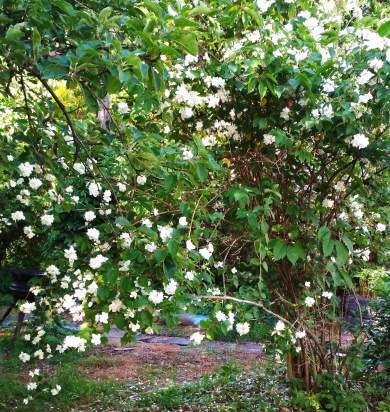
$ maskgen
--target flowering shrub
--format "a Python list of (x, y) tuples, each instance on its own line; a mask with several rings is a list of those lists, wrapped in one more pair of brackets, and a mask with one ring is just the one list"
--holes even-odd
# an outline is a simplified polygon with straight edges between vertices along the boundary
[[(381, 253), (389, 216), (387, 184), (390, 50), (389, 27), (376, 3), (362, 4), (357, 1), (282, 1), (138, 2), (118, 1), (116, 5), (67, 2), (63, 0), (26, 2), (22, 0), (5, 2), (1, 34), (2, 98), (0, 187), (2, 264), (38, 262), (45, 273), (44, 284), (34, 286), (35, 302), (20, 305), (24, 313), (41, 313), (31, 321), (41, 324), (23, 337), (32, 343), (32, 352), (19, 355), (22, 363), (51, 356), (52, 351), (85, 350), (87, 343), (99, 345), (112, 324), (124, 330), (123, 343), (132, 340), (136, 332), (155, 333), (157, 318), (173, 324), (177, 313), (205, 301), (216, 303), (212, 315), (201, 325), (207, 330), (190, 336), (195, 344), (219, 331), (245, 335), (264, 312), (276, 320), (269, 330), (275, 348), (288, 355), (290, 376), (304, 376), (307, 388), (315, 380), (318, 370), (341, 371), (340, 353), (327, 344), (337, 342), (334, 324), (339, 314), (339, 289), (353, 287), (353, 272), (367, 261), (386, 261)], [(79, 336), (68, 336), (55, 348), (46, 341), (44, 323), (67, 315), (83, 324)], [(60, 98), (64, 82), (72, 98)], [(33, 374), (28, 390), (37, 390)], [(51, 388), (54, 396), (61, 388)]]

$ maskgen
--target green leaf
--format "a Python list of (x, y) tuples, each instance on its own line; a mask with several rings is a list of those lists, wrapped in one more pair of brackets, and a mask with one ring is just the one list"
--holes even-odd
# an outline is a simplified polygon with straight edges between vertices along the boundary
[(299, 258), (304, 259), (305, 257), (305, 253), (303, 248), (301, 244), (299, 243), (297, 243), (292, 246), (288, 246), (287, 249), (287, 257), (290, 262), (294, 265), (296, 265), (295, 264)]
[(324, 256), (326, 257), (331, 255), (333, 251), (334, 247), (334, 241), (328, 238), (324, 238), (322, 242), (322, 248)]
[(325, 239), (329, 239), (331, 234), (330, 231), (326, 226), (321, 226), (318, 232), (318, 239), (321, 241)]
[(107, 301), (109, 298), (111, 293), (109, 289), (108, 288), (104, 286), (100, 286), (97, 291), (97, 295), (101, 301)]
[(113, 94), (118, 93), (121, 89), (121, 83), (118, 77), (119, 76), (110, 75), (107, 79), (107, 89), (108, 93), (112, 93)]
[(385, 37), (390, 37), (390, 20), (384, 23), (378, 28), (378, 32), (380, 36)]
[(348, 288), (353, 289), (353, 283), (352, 279), (346, 271), (341, 271), (341, 275), (344, 282), (347, 286)]
[(115, 223), (116, 225), (125, 226), (130, 224), (129, 220), (122, 216), (118, 216), (115, 220)]
[(5, 39), (7, 42), (11, 42), (19, 40), (22, 37), (23, 33), (20, 28), (13, 26), (11, 28), (10, 26), (5, 35)]
[(273, 247), (273, 253), (274, 257), (276, 260), (280, 260), (284, 258), (286, 256), (287, 252), (287, 246), (284, 241), (280, 239), (276, 239), (274, 242)]
[(109, 266), (103, 273), (103, 277), (106, 283), (110, 284), (114, 284), (116, 281), (118, 277), (118, 272), (116, 268), (112, 266)]
[(342, 238), (343, 243), (346, 245), (350, 253), (351, 252), (352, 254), (353, 250), (353, 243), (345, 233)]
[(100, 22), (104, 21), (108, 19), (112, 13), (112, 8), (110, 7), (106, 7), (99, 13), (99, 17), (98, 18)]
[(336, 251), (336, 259), (337, 263), (341, 266), (345, 264), (348, 258), (348, 251), (346, 247), (339, 241), (335, 241)]
[(259, 95), (261, 99), (265, 97), (267, 93), (267, 85), (261, 81), (259, 81), (258, 86), (257, 85), (258, 89)]
[(198, 46), (197, 39), (194, 33), (184, 32), (183, 32), (176, 36), (175, 37), (175, 41), (182, 46), (183, 46), (186, 51), (193, 55), (198, 55)]
[(32, 38), (33, 52), (35, 60), (37, 60), (37, 56), (38, 56), (41, 43), (41, 36), (38, 30), (34, 27), (33, 30), (32, 34)]
[(196, 167), (196, 169), (197, 175), (200, 181), (203, 182), (207, 179), (208, 175), (207, 169), (206, 168), (204, 164), (200, 163), (198, 163)]

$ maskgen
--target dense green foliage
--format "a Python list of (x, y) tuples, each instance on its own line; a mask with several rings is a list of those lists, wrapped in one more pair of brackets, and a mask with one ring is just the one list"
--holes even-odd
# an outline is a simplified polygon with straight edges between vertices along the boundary
[[(29, 353), (21, 353), (21, 360), (40, 359), (71, 348), (83, 351), (87, 343), (99, 344), (112, 323), (125, 330), (124, 342), (132, 340), (136, 331), (155, 333), (159, 318), (174, 326), (178, 312), (212, 302), (208, 320), (202, 323), (208, 338), (233, 331), (245, 336), (255, 322), (264, 321), (264, 335), (269, 337), (267, 350), (289, 359), (289, 376), (303, 378), (306, 389), (317, 387), (319, 372), (348, 375), (350, 356), (344, 357), (340, 331), (342, 295), (354, 287), (355, 276), (365, 269), (388, 264), (389, 178), (390, 51), (388, 7), (380, 2), (283, 0), (185, 2), (117, 1), (109, 3), (90, 1), (0, 1), (0, 59), (3, 117), (0, 122), (1, 143), (0, 150), (0, 261), (2, 265), (39, 265), (45, 272), (44, 284), (35, 286), (36, 304), (23, 303), (22, 311), (41, 314), (32, 321), (42, 325), (26, 334), (33, 346)], [(79, 337), (66, 337), (62, 344), (52, 345), (41, 326), (66, 314), (83, 323)], [(198, 332), (191, 337), (196, 344), (206, 336)]]

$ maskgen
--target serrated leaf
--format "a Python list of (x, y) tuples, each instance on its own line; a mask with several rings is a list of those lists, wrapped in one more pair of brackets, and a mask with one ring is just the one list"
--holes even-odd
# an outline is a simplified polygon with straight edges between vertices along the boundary
[(290, 262), (294, 265), (296, 265), (295, 264), (299, 258), (304, 259), (305, 255), (302, 245), (299, 243), (297, 243), (292, 246), (288, 246), (287, 249), (287, 257)]
[(346, 247), (339, 241), (335, 241), (336, 251), (336, 259), (337, 263), (341, 266), (345, 264), (347, 260), (348, 256), (348, 251)]
[(331, 255), (333, 251), (334, 247), (334, 241), (330, 239), (326, 238), (322, 241), (322, 248), (324, 256), (326, 257)]
[(330, 237), (330, 231), (326, 226), (322, 226), (318, 231), (318, 239), (321, 241), (327, 238), (328, 240)]
[(274, 242), (273, 249), (273, 253), (274, 257), (276, 260), (280, 260), (284, 258), (286, 256), (287, 252), (287, 246), (284, 241), (280, 239), (276, 239)]
[(348, 236), (344, 234), (342, 238), (343, 243), (345, 244), (350, 252), (353, 252), (353, 243), (349, 238)]

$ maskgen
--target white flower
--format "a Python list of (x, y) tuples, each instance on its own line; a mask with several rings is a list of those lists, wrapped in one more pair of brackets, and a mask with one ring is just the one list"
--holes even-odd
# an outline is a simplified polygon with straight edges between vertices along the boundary
[(37, 383), (35, 382), (31, 382), (27, 384), (27, 390), (30, 391), (35, 390), (37, 387)]
[(109, 311), (112, 312), (119, 312), (123, 307), (124, 306), (121, 300), (117, 298), (118, 299), (113, 300), (109, 306)]
[(209, 260), (212, 255), (214, 249), (212, 244), (210, 242), (207, 247), (201, 248), (199, 251), (199, 253), (204, 259)]
[(101, 190), (101, 185), (98, 183), (94, 182), (90, 182), (88, 185), (89, 194), (94, 197), (98, 197)]
[(175, 279), (170, 279), (168, 283), (165, 285), (164, 286), (164, 290), (167, 295), (174, 295), (176, 291), (178, 284)]
[(73, 168), (75, 171), (82, 175), (84, 175), (86, 170), (85, 166), (81, 163), (74, 163)]
[(377, 71), (383, 67), (384, 63), (381, 59), (377, 58), (375, 58), (368, 61), (368, 66), (372, 69), (376, 71)]
[(176, 291), (178, 284), (176, 280), (172, 279), (170, 279), (168, 283), (169, 284), (164, 285), (164, 290), (167, 295), (174, 295)]
[(194, 345), (199, 345), (203, 340), (205, 336), (199, 332), (195, 332), (190, 336), (190, 340), (192, 341)]
[(204, 146), (206, 147), (210, 147), (214, 146), (217, 142), (217, 139), (215, 135), (211, 135), (204, 137), (201, 141)]
[(295, 335), (296, 339), (302, 339), (306, 336), (306, 332), (303, 330), (301, 331), (297, 331)]
[(250, 327), (248, 322), (243, 322), (245, 323), (237, 323), (236, 325), (236, 329), (237, 333), (241, 336), (249, 333)]
[(120, 182), (118, 183), (117, 184), (118, 190), (121, 192), (125, 192), (126, 190), (126, 185)]
[(58, 394), (61, 390), (62, 389), (60, 385), (57, 384), (54, 389), (53, 387), (51, 390), (51, 392), (50, 390), (52, 396), (54, 396), (58, 395)]
[(189, 149), (183, 149), (182, 156), (184, 161), (189, 161), (193, 159), (194, 157), (194, 156), (193, 152)]
[(309, 296), (305, 298), (304, 302), (307, 307), (312, 307), (315, 303), (315, 299), (312, 297)]
[(110, 203), (111, 201), (111, 197), (112, 195), (110, 190), (105, 190), (103, 194), (103, 201), (106, 203)]
[(109, 316), (107, 312), (103, 312), (100, 314), (96, 314), (95, 317), (95, 321), (98, 323), (107, 324)]
[(151, 302), (156, 305), (162, 302), (164, 298), (164, 297), (163, 293), (155, 290), (152, 290), (149, 294), (149, 296), (148, 297)]
[(187, 271), (184, 277), (188, 280), (191, 281), (195, 278), (195, 273), (192, 271)]
[(32, 178), (30, 179), (29, 180), (29, 185), (31, 189), (36, 190), (42, 185), (42, 181), (40, 179), (36, 178)]
[(54, 216), (49, 214), (45, 214), (41, 216), (41, 223), (46, 226), (51, 226), (53, 224), (54, 220)]
[(21, 305), (20, 306), (20, 311), (26, 314), (29, 314), (36, 310), (36, 306), (35, 302), (26, 302)]
[(19, 359), (24, 363), (28, 362), (30, 359), (31, 358), (30, 355), (24, 352), (21, 352), (19, 355)]
[(108, 259), (108, 258), (103, 256), (103, 255), (100, 254), (95, 257), (89, 259), (89, 266), (93, 269), (99, 269)]
[(227, 318), (226, 314), (221, 311), (217, 311), (215, 315), (215, 316), (217, 320), (217, 321), (222, 322), (223, 322), (227, 320)]
[(351, 144), (352, 146), (358, 148), (358, 149), (362, 149), (368, 146), (369, 145), (369, 141), (367, 137), (363, 134), (355, 134), (352, 139)]
[(289, 119), (290, 109), (288, 107), (284, 107), (286, 108), (283, 108), (282, 113), (281, 111), (280, 117), (285, 120), (288, 120)]
[(23, 212), (21, 211), (16, 211), (11, 214), (11, 216), (12, 220), (17, 221), (25, 220), (25, 217)]
[(96, 218), (96, 214), (92, 211), (88, 211), (84, 213), (84, 218), (86, 222), (90, 222), (94, 220)]
[(96, 282), (93, 282), (88, 286), (87, 291), (88, 293), (92, 294), (96, 294), (97, 290), (98, 290), (98, 286)]
[(192, 239), (188, 239), (186, 242), (186, 247), (188, 251), (191, 251), (195, 249), (196, 247), (191, 240)]
[(46, 272), (51, 275), (53, 276), (57, 276), (60, 275), (60, 271), (58, 267), (54, 265), (50, 265), (46, 268)]
[(368, 93), (361, 95), (359, 95), (358, 102), (358, 103), (365, 104), (369, 101), (373, 99), (373, 95), (369, 92)]
[(183, 121), (184, 120), (191, 118), (193, 116), (193, 112), (192, 108), (188, 107), (183, 107), (185, 108), (180, 109), (180, 115)]
[(147, 177), (144, 175), (139, 175), (138, 177), (137, 175), (136, 181), (138, 185), (144, 185), (147, 181)]
[(322, 297), (323, 297), (330, 300), (332, 298), (333, 294), (332, 292), (325, 291), (322, 293)]
[(91, 240), (96, 243), (100, 243), (99, 242), (100, 231), (95, 228), (89, 228), (87, 231), (87, 237)]
[(36, 357), (41, 360), (44, 359), (44, 352), (40, 349), (36, 351), (33, 354), (34, 357)]
[(328, 198), (323, 200), (322, 205), (326, 208), (332, 208), (334, 205), (334, 200)]
[(212, 255), (212, 253), (206, 248), (201, 248), (200, 250), (199, 248), (199, 253), (204, 259), (209, 260)]
[(275, 141), (275, 136), (271, 134), (264, 134), (264, 144), (269, 145), (274, 143)]
[(140, 328), (140, 324), (138, 323), (134, 323), (131, 322), (130, 321), (129, 326), (133, 333), (134, 331), (134, 333), (137, 332)]
[(125, 248), (129, 248), (130, 247), (133, 240), (132, 235), (129, 233), (125, 232), (120, 235), (120, 239), (123, 247)]
[(68, 259), (70, 266), (73, 266), (73, 264), (77, 259), (77, 253), (74, 247), (75, 246), (70, 246), (69, 249), (65, 249), (64, 252), (64, 256), (67, 260)]
[(149, 228), (151, 228), (153, 225), (150, 219), (146, 218), (142, 219), (142, 222), (141, 222), (143, 226), (145, 226)]
[(153, 242), (150, 243), (145, 245), (145, 250), (151, 253), (153, 253), (157, 248), (156, 244)]
[(188, 225), (187, 218), (184, 216), (183, 216), (179, 218), (179, 226), (186, 227)]
[(365, 70), (362, 71), (357, 79), (357, 84), (362, 85), (368, 83), (368, 81), (375, 75), (370, 71), (365, 69)]
[(265, 13), (274, 2), (276, 0), (256, 0), (256, 4), (259, 9), (261, 13)]
[(231, 270), (232, 273), (235, 274), (237, 273), (237, 270), (234, 266)]
[(24, 177), (28, 177), (30, 176), (34, 169), (34, 165), (33, 165), (28, 162), (24, 162), (26, 163), (23, 163), (18, 166), (20, 173), (20, 175)]
[(376, 226), (376, 230), (380, 232), (382, 232), (386, 231), (386, 225), (382, 223), (378, 223)]
[(339, 192), (342, 192), (346, 190), (346, 187), (343, 181), (338, 181), (335, 186), (335, 190)]
[(260, 41), (261, 37), (260, 32), (259, 30), (254, 30), (256, 31), (251, 32), (246, 35), (247, 40), (252, 43), (255, 43)]
[(76, 349), (80, 352), (86, 351), (85, 350), (85, 344), (87, 343), (85, 339), (77, 336), (69, 335), (71, 336), (66, 336), (63, 343), (63, 348), (65, 349), (72, 348)]
[(126, 114), (130, 112), (130, 110), (128, 104), (125, 102), (119, 102), (117, 105), (118, 112), (121, 114)]
[(35, 235), (31, 226), (25, 226), (23, 229), (24, 234), (26, 235), (28, 239), (32, 239)]
[(330, 93), (334, 91), (335, 89), (335, 82), (333, 80), (329, 79), (327, 79), (324, 84), (323, 87), (323, 91), (326, 93)]
[(279, 319), (275, 325), (274, 330), (277, 334), (278, 333), (284, 330), (285, 328), (285, 323), (282, 321), (280, 320)]
[(159, 224), (158, 228), (161, 239), (164, 242), (168, 241), (172, 236), (173, 232), (173, 228), (167, 225), (165, 226), (160, 226)]

